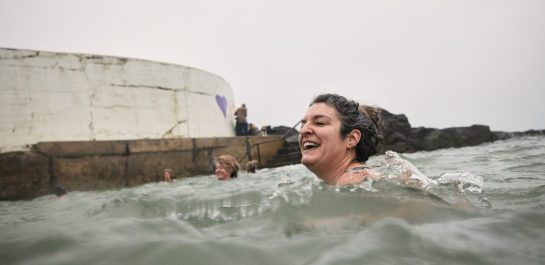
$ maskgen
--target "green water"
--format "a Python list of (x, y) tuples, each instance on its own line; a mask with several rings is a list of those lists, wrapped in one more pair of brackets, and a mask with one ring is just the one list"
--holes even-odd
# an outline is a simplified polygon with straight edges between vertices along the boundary
[[(237, 180), (220, 182), (212, 175), (181, 179), (174, 183), (153, 183), (127, 189), (92, 192), (70, 192), (67, 199), (46, 196), (28, 201), (0, 201), (0, 260), (2, 264), (333, 264), (543, 264), (545, 258), (545, 137), (529, 137), (496, 142), (479, 146), (400, 155), (433, 181), (437, 181), (443, 173), (470, 173), (483, 179), (482, 192), (465, 190), (461, 195), (456, 184), (430, 184), (425, 193), (383, 181), (338, 188), (324, 185), (302, 165), (260, 170), (251, 176), (241, 171)], [(461, 196), (474, 207), (452, 207)], [(385, 156), (371, 158), (370, 164), (378, 167)], [(289, 178), (293, 184), (281, 185)]]

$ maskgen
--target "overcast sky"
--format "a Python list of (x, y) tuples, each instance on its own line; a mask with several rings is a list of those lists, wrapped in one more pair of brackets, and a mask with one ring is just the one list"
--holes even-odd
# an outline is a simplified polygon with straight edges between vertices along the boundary
[(248, 121), (258, 125), (294, 125), (304, 114), (312, 98), (319, 93), (334, 92), (367, 104), (377, 105), (395, 113), (405, 113), (413, 127), (421, 126), (439, 128), (477, 124), (489, 125), (492, 130), (517, 131), (532, 129), (545, 129), (545, 0), (388, 0), (321, 1), (272, 0), (268, 1), (250, 0), (135, 1), (95, 0), (89, 1), (67, 0), (0, 0), (0, 47), (117, 56), (153, 60), (198, 68), (223, 77), (232, 87), (237, 106), (244, 103), (248, 106)]

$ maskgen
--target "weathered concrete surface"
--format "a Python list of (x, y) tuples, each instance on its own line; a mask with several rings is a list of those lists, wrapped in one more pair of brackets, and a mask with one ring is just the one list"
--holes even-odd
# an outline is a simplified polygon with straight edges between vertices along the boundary
[(50, 158), (33, 152), (12, 152), (0, 154), (0, 199), (11, 199), (28, 198), (51, 193)]
[(60, 157), (74, 157), (98, 155), (119, 155), (127, 153), (127, 145), (128, 141), (95, 141), (91, 142), (87, 141), (73, 141), (71, 142), (41, 142), (36, 145), (36, 149), (41, 153), (49, 156)]
[(53, 157), (52, 172), (52, 180), (55, 185), (62, 184), (69, 190), (86, 190), (109, 189), (124, 187), (126, 182), (126, 158), (122, 156), (98, 156), (81, 157), (77, 158)]
[(267, 136), (263, 137), (231, 137), (139, 140), (104, 141), (41, 142), (35, 145), (32, 151), (20, 152), (12, 152), (0, 154), (0, 200), (28, 199), (51, 193), (53, 187), (62, 183), (69, 191), (100, 190), (127, 187), (162, 180), (163, 169), (168, 168), (173, 170), (175, 178), (180, 178), (213, 173), (216, 158), (224, 154), (229, 154), (239, 159), (243, 168), (247, 161), (254, 159), (260, 160), (260, 167), (268, 167), (267, 162), (278, 153), (285, 141), (281, 136)]
[(136, 59), (82, 54), (73, 54), (0, 48), (0, 152), (24, 150), (25, 146), (47, 141), (98, 141), (128, 139), (193, 138), (210, 137), (227, 137), (234, 136), (234, 96), (231, 88), (225, 80), (216, 75), (190, 67)]

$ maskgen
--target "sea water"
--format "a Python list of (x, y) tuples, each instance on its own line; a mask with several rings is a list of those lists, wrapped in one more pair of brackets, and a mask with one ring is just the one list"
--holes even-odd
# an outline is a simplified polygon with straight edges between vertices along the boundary
[[(380, 180), (339, 187), (326, 186), (301, 164), (259, 171), (255, 174), (239, 173), (239, 178), (229, 181), (219, 181), (212, 175), (179, 179), (174, 183), (153, 183), (117, 190), (80, 192), (71, 190), (67, 198), (59, 199), (52, 195), (24, 201), (0, 201), (0, 264), (327, 264), (545, 264), (545, 137), (529, 137), (505, 140), (476, 146), (406, 154), (390, 154), (372, 157), (368, 163), (386, 177)], [(394, 180), (400, 176), (421, 183), (421, 190)]]

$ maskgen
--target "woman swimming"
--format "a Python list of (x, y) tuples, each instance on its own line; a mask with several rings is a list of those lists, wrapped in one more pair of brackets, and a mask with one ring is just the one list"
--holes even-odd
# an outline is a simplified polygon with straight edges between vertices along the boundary
[(163, 180), (159, 182), (161, 183), (166, 182), (175, 182), (177, 181), (173, 178), (173, 174), (172, 170), (167, 168), (168, 169), (164, 169), (163, 174)]
[(237, 177), (238, 169), (240, 168), (240, 164), (238, 162), (233, 156), (229, 155), (222, 155), (217, 159), (216, 164), (215, 174), (219, 181), (220, 180), (230, 180), (231, 178), (235, 178)]
[(374, 178), (378, 177), (369, 172), (370, 167), (364, 164), (369, 157), (377, 153), (382, 139), (382, 124), (380, 120), (380, 110), (374, 107), (366, 106), (361, 106), (353, 100), (348, 100), (342, 96), (334, 94), (324, 94), (316, 97), (310, 105), (303, 119), (299, 137), (299, 144), (302, 151), (301, 163), (314, 173), (328, 185), (341, 185), (358, 183), (367, 178)]

